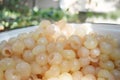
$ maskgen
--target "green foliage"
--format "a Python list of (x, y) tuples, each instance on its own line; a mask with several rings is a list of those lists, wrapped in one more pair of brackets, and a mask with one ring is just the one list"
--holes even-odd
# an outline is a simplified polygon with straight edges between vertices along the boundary
[(64, 12), (60, 9), (59, 8), (57, 9), (52, 8), (44, 9), (37, 10), (37, 8), (34, 8), (32, 13), (34, 14), (31, 16), (39, 16), (39, 18), (44, 19), (55, 20), (55, 21), (59, 20), (64, 16)]
[(9, 30), (12, 29), (25, 27), (34, 25), (38, 25), (41, 20), (46, 19), (50, 20), (51, 21), (57, 21), (63, 18), (66, 18), (69, 22), (73, 22), (79, 20), (79, 19), (78, 15), (74, 14), (76, 15), (71, 15), (62, 11), (60, 8), (55, 8), (57, 9), (53, 8), (43, 9), (39, 9), (35, 7), (36, 8), (30, 9), (29, 8), (27, 13), (22, 13), (17, 11), (13, 11), (9, 9), (5, 8), (4, 9), (0, 11), (0, 24), (4, 26), (5, 28), (5, 30)]
[(102, 13), (92, 12), (87, 12), (86, 16), (89, 17), (100, 17), (107, 18), (107, 14), (106, 13)]
[(95, 18), (101, 17), (105, 19), (113, 19), (114, 20), (120, 17), (119, 13), (120, 15), (120, 11), (118, 9), (118, 11), (106, 13), (99, 13), (91, 12), (87, 12), (86, 16), (89, 17), (97, 17)]
[(6, 9), (1, 10), (0, 13), (0, 24), (2, 24), (5, 28), (6, 29), (11, 29), (23, 27), (28, 26), (35, 25), (39, 24), (40, 21), (44, 19), (47, 19), (53, 21), (57, 21), (63, 18), (64, 14), (64, 12), (62, 11), (63, 10), (50, 8), (46, 9), (41, 9), (35, 8), (31, 9), (30, 8), (28, 12), (23, 14), (24, 13), (13, 11), (10, 10), (5, 8)]
[(3, 2), (4, 3), (0, 4), (0, 7), (1, 5), (0, 10), (7, 9), (11, 11), (14, 11), (22, 13), (26, 13), (28, 11), (28, 7), (27, 6), (26, 7), (24, 2), (25, 0), (20, 1), (22, 0), (3, 0)]
[(30, 9), (26, 6), (25, 5), (23, 1), (27, 1), (25, 0), (3, 0), (3, 4), (1, 5), (0, 6), (0, 25), (4, 26), (5, 30), (8, 30), (18, 28), (30, 26), (39, 24), (40, 21), (44, 19), (47, 19), (51, 21), (57, 21), (63, 18), (64, 18), (69, 22), (85, 22), (86, 18), (91, 17), (102, 17), (106, 19), (106, 18), (117, 19), (119, 16), (120, 18), (120, 11), (107, 13), (102, 13), (86, 12), (81, 12), (78, 14), (71, 15), (71, 14), (67, 12), (63, 12), (60, 8), (54, 9), (56, 8), (41, 9), (37, 9), (39, 8), (35, 7), (32, 9)]

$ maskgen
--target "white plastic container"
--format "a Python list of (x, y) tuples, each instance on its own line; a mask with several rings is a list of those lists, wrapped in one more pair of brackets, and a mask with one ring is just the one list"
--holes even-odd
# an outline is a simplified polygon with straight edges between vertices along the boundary
[[(86, 35), (87, 34), (90, 32), (95, 32), (99, 34), (107, 35), (111, 35), (113, 37), (118, 40), (119, 44), (120, 44), (120, 25), (110, 24), (97, 24), (86, 23), (82, 24), (71, 24), (74, 29), (75, 32), (78, 31), (76, 32), (85, 31)], [(36, 29), (37, 27), (38, 26), (33, 26), (31, 27), (30, 27), (19, 29), (9, 31), (5, 32), (1, 32), (0, 35), (0, 42), (3, 40), (7, 40), (11, 37), (14, 37), (21, 33), (29, 32)]]

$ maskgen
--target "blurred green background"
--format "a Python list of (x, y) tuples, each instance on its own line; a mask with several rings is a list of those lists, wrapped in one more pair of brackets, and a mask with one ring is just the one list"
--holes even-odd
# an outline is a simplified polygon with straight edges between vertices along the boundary
[(89, 17), (90, 18), (94, 17), (97, 18), (101, 17), (103, 19), (108, 19), (115, 20), (120, 17), (120, 11), (118, 10), (113, 12), (105, 13), (98, 12), (94, 12), (87, 10), (89, 11), (79, 11), (79, 12), (74, 14), (70, 14), (68, 10), (63, 10), (59, 7), (55, 8), (54, 7), (44, 8), (39, 8), (35, 6), (35, 0), (31, 0), (31, 6), (29, 6), (25, 4), (27, 0), (0, 0), (0, 32), (18, 28), (26, 27), (30, 26), (37, 25), (39, 24), (41, 20), (46, 19), (47, 19), (53, 22), (56, 21), (60, 20), (61, 19), (65, 19), (69, 22), (76, 23), (90, 22), (93, 22), (91, 21), (93, 20), (89, 21)]

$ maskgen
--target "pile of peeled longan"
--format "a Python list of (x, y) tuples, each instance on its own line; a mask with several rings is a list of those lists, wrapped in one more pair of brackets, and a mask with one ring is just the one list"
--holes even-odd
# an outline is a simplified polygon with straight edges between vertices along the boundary
[(105, 36), (94, 33), (87, 34), (83, 36), (80, 35), (82, 34), (73, 33), (72, 31), (73, 29), (69, 26), (71, 25), (67, 24), (62, 20), (53, 24), (51, 23), (47, 20), (43, 20), (37, 29), (27, 33), (28, 32), (20, 34), (16, 37), (11, 38), (7, 41), (2, 41), (0, 44), (0, 80), (120, 80), (120, 48), (116, 40), (110, 36)]

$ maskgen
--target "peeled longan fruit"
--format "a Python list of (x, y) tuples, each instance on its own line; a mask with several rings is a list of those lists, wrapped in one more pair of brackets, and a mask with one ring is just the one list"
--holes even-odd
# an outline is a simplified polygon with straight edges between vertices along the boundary
[(0, 68), (0, 79), (4, 80), (4, 73)]
[(111, 61), (109, 61), (103, 62), (102, 61), (99, 63), (100, 67), (101, 67), (108, 70), (114, 70), (115, 66), (113, 62)]
[(82, 71), (85, 75), (88, 74), (93, 74), (94, 76), (95, 72), (95, 67), (91, 65), (87, 65), (89, 66), (83, 67)]
[[(0, 79), (3, 80), (120, 80), (120, 52), (119, 47), (114, 39), (110, 36), (99, 35), (95, 33), (90, 34), (86, 35), (87, 31), (86, 29), (88, 29), (87, 26), (82, 29), (79, 26), (75, 28), (69, 24), (68, 24), (63, 20), (60, 21), (53, 25), (50, 21), (46, 20), (42, 20), (38, 28), (36, 30), (29, 33), (23, 33), (18, 36), (19, 37), (9, 39), (7, 43), (7, 41), (2, 41), (0, 44)], [(9, 54), (10, 52), (10, 55), (6, 55)]]
[(107, 42), (103, 41), (104, 42), (100, 42), (99, 46), (100, 46), (101, 53), (108, 54), (109, 54), (113, 52), (113, 48), (111, 44)]
[(76, 56), (75, 52), (73, 51), (75, 50), (63, 50), (62, 53), (61, 53), (64, 58), (70, 60), (75, 58)]
[(91, 74), (88, 74), (84, 76), (84, 78), (83, 76), (81, 80), (96, 80), (96, 77), (95, 76)]
[(83, 76), (82, 72), (80, 71), (76, 71), (72, 73), (73, 80), (81, 80), (81, 79)]
[(51, 23), (49, 20), (42, 20), (39, 25), (39, 27), (41, 27), (45, 29), (52, 24)]
[(72, 75), (70, 73), (64, 72), (66, 73), (62, 73), (59, 77), (60, 80), (72, 80)]
[(52, 65), (49, 70), (45, 72), (45, 77), (47, 78), (56, 77), (60, 75), (60, 67), (57, 65)]
[(118, 49), (113, 49), (113, 53), (110, 54), (110, 58), (113, 60), (120, 60), (120, 49), (116, 48)]
[(97, 47), (98, 43), (97, 39), (91, 35), (87, 35), (87, 36), (83, 44), (84, 44), (85, 47), (89, 49), (93, 49)]

